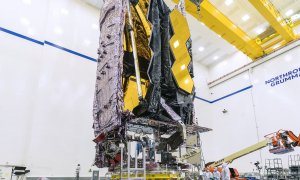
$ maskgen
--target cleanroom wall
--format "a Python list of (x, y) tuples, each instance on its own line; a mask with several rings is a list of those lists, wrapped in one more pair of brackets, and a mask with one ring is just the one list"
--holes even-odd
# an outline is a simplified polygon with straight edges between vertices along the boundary
[(0, 93), (1, 97), (0, 106), (0, 164), (26, 165), (31, 171), (28, 176), (43, 177), (51, 176), (62, 177), (74, 177), (77, 164), (81, 164), (81, 176), (91, 176), (89, 170), (93, 162), (94, 154), (94, 149), (92, 125), (92, 112), (95, 78), (97, 53), (99, 34), (98, 23), (100, 11), (78, 0), (15, 0), (5, 2), (5, 6), (0, 6), (0, 63)]
[[(275, 57), (270, 59), (263, 63), (220, 83), (216, 86), (209, 88), (210, 95), (208, 96), (198, 93), (197, 95), (202, 98), (202, 104), (196, 101), (196, 111), (198, 116), (208, 117), (207, 118), (198, 120), (204, 124), (213, 129), (213, 131), (203, 134), (202, 137), (204, 152), (206, 162), (218, 160), (232, 153), (242, 149), (264, 139), (264, 135), (274, 132), (280, 129), (292, 130), (298, 136), (300, 132), (299, 117), (300, 96), (298, 92), (300, 85), (300, 51), (299, 42), (295, 42), (284, 49), (290, 49), (280, 53)], [(284, 155), (273, 155), (268, 152), (268, 147), (261, 150), (251, 154), (234, 161), (230, 166), (238, 168), (242, 172), (250, 172), (255, 169), (254, 162), (259, 161), (265, 162), (265, 159), (272, 158), (282, 158), (283, 164), (287, 169), (288, 161), (288, 155), (300, 154), (300, 148), (296, 148), (294, 152)], [(208, 68), (208, 79), (212, 80), (211, 77), (215, 79), (228, 73), (228, 68), (232, 68), (240, 58), (239, 56), (232, 56)], [(207, 84), (195, 83), (199, 86), (207, 86)], [(240, 59), (244, 61), (245, 57)]]

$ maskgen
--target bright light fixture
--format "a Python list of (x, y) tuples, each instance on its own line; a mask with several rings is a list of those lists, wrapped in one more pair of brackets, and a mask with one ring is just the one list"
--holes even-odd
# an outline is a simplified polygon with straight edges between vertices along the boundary
[(21, 1), (25, 4), (29, 4), (27, 5), (31, 4), (31, 0), (23, 0)]
[(250, 16), (247, 14), (243, 16), (242, 19), (244, 21), (246, 21), (250, 19)]
[(27, 26), (30, 25), (30, 21), (26, 18), (25, 17), (21, 17), (20, 20), (22, 24)]
[(278, 18), (277, 16), (277, 20), (279, 23), (282, 19), (280, 15)]
[(289, 10), (284, 14), (287, 16), (289, 16), (293, 14), (295, 12), (291, 9)]
[(226, 0), (225, 3), (228, 7), (229, 6), (233, 3), (233, 0)]
[(255, 31), (257, 35), (258, 35), (264, 32), (266, 30), (263, 28), (256, 28)]
[(62, 34), (63, 32), (63, 30), (59, 27), (55, 27), (54, 30), (55, 33), (58, 34)]
[(176, 40), (173, 45), (174, 45), (174, 48), (177, 48), (179, 46), (179, 42), (180, 41)]
[(219, 56), (214, 56), (213, 59), (215, 60), (219, 59)]
[(280, 44), (277, 44), (273, 46), (272, 49), (274, 50), (280, 47)]
[(198, 47), (200, 48), (198, 49), (200, 52), (204, 51), (204, 47), (200, 46), (202, 47)]
[(246, 80), (249, 80), (249, 78), (248, 74), (246, 74), (242, 77)]

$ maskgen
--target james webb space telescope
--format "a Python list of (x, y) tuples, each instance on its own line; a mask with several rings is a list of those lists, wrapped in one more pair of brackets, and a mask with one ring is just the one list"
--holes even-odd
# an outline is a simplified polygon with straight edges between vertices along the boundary
[[(119, 165), (123, 166), (123, 152), (123, 143), (126, 148), (130, 141), (140, 141), (143, 147), (151, 146), (155, 153), (162, 152), (175, 151), (191, 137), (199, 136), (199, 133), (211, 130), (198, 125), (195, 119), (194, 106), (195, 89), (193, 80), (192, 45), (187, 21), (184, 15), (184, 5), (183, 1), (171, 11), (163, 0), (105, 0), (100, 17), (100, 45), (98, 51), (97, 76), (93, 111), (94, 121), (93, 126), (95, 135), (96, 151), (95, 165), (99, 167), (108, 167), (112, 170)], [(199, 147), (199, 139), (196, 138), (193, 145), (195, 148)], [(131, 160), (129, 151), (126, 160)], [(200, 6), (200, 0), (193, 2)], [(155, 158), (147, 158), (154, 161)]]

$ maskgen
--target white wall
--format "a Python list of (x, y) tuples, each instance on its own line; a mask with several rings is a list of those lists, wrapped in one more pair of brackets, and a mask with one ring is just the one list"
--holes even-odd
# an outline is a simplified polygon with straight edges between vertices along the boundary
[[(45, 44), (46, 41), (59, 45), (95, 59), (97, 55), (99, 33), (98, 26), (99, 10), (89, 6), (78, 0), (15, 0), (6, 2), (0, 6), (0, 42), (0, 93), (1, 97), (0, 106), (0, 164), (26, 164), (31, 171), (30, 176), (54, 176), (58, 177), (69, 176), (74, 176), (76, 167), (79, 162), (82, 166), (81, 177), (90, 175), (88, 171), (92, 164), (95, 153), (94, 149), (92, 123), (92, 108), (96, 67), (96, 63), (88, 59)], [(39, 41), (39, 44), (11, 34), (4, 32), (3, 28), (29, 37)]]
[(217, 63), (212, 64), (208, 67), (209, 75), (209, 80), (212, 81), (225, 75), (226, 74), (231, 72), (251, 62), (252, 62), (252, 60), (240, 51), (238, 51), (227, 57), (224, 60), (216, 62)]
[[(298, 92), (300, 85), (300, 78), (296, 78), (279, 85), (273, 87), (265, 84), (265, 81), (289, 71), (300, 67), (300, 47), (297, 47), (252, 69), (252, 71), (247, 71), (216, 86), (209, 89), (210, 96), (199, 94), (197, 95), (212, 102), (210, 103), (203, 102), (201, 103), (197, 102), (196, 113), (199, 117), (204, 117), (208, 119), (200, 120), (200, 124), (212, 128), (213, 131), (203, 134), (202, 137), (204, 149), (204, 154), (207, 162), (220, 159), (230, 154), (264, 139), (264, 135), (282, 129), (292, 130), (298, 135), (300, 132), (299, 118), (300, 96)], [(253, 163), (261, 160), (259, 151), (236, 160), (230, 166), (235, 167), (242, 172), (248, 172), (255, 169)], [(209, 67), (208, 72), (209, 76), (216, 77), (221, 74), (223, 75), (228, 73), (228, 66), (239, 60), (239, 56), (233, 56), (230, 62), (226, 63), (222, 62), (213, 66)], [(263, 163), (266, 158), (272, 158), (281, 157), (286, 168), (287, 167), (288, 155), (273, 155), (268, 152), (268, 147), (261, 151)], [(247, 87), (247, 89), (218, 101), (214, 102), (212, 101)], [(292, 154), (300, 153), (300, 148), (297, 148)], [(207, 86), (207, 84), (195, 83), (199, 86)], [(223, 108), (229, 111), (227, 113), (222, 113)], [(220, 67), (221, 63), (225, 66)]]
[[(210, 91), (208, 87), (209, 86), (205, 86), (208, 82), (209, 81), (208, 76), (208, 71), (206, 67), (196, 62), (194, 64), (194, 82), (196, 89), (196, 97), (199, 97), (204, 98), (204, 99), (210, 96)], [(199, 100), (196, 98), (194, 102), (195, 108), (196, 117), (201, 125), (204, 126), (210, 127), (210, 125), (211, 121), (209, 121), (210, 117), (210, 106), (206, 106), (207, 104), (208, 103), (202, 100)], [(201, 109), (197, 108), (199, 107), (203, 107)]]

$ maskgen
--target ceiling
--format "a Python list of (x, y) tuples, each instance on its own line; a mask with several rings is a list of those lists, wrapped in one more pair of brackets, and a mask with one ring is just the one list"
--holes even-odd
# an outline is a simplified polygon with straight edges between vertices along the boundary
[[(225, 58), (238, 51), (237, 49), (203, 24), (187, 13), (188, 22), (190, 27), (193, 44), (193, 58), (195, 62), (198, 62), (206, 66), (209, 66), (215, 63), (220, 61)], [(253, 39), (254, 39), (264, 32), (270, 28), (270, 25), (260, 13), (246, 0), (209, 0), (211, 4), (212, 4), (226, 16), (236, 25), (249, 35)], [(300, 4), (298, 0), (268, 0), (271, 2), (284, 18), (290, 18), (295, 21), (300, 20)], [(102, 0), (82, 0), (98, 8), (100, 8), (102, 4)], [(175, 4), (170, 0), (164, 0), (170, 6), (168, 7), (173, 8)]]

